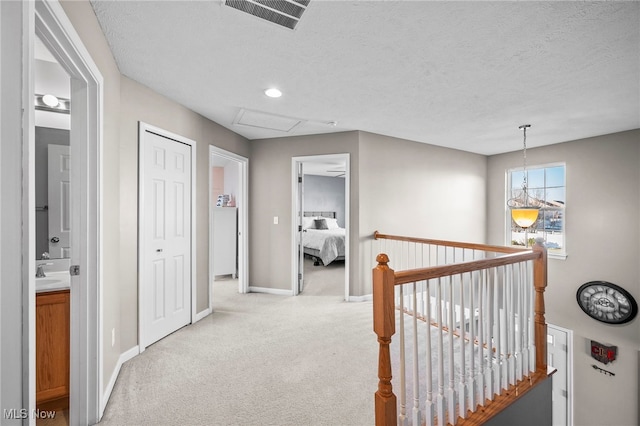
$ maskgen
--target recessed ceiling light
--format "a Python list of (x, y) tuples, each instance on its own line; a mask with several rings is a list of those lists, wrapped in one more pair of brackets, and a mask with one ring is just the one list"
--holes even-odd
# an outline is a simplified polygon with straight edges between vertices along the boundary
[(59, 101), (57, 97), (53, 95), (49, 94), (45, 94), (42, 98), (43, 103), (51, 108), (56, 107), (59, 105)]
[(282, 92), (279, 90), (275, 88), (268, 88), (270, 89), (266, 89), (264, 93), (269, 97), (274, 98), (278, 98), (282, 96)]

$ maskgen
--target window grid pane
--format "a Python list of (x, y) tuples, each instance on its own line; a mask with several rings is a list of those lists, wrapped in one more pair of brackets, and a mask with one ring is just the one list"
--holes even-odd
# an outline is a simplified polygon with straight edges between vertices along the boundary
[[(543, 238), (550, 254), (564, 254), (565, 238), (565, 223), (564, 216), (566, 194), (565, 179), (565, 165), (547, 167), (543, 166), (531, 167), (527, 169), (529, 204), (540, 207), (538, 219), (529, 229), (521, 229), (509, 216), (510, 241), (508, 241), (511, 245), (532, 246), (537, 238)], [(522, 190), (523, 170), (513, 170), (508, 172), (508, 199), (522, 199)]]

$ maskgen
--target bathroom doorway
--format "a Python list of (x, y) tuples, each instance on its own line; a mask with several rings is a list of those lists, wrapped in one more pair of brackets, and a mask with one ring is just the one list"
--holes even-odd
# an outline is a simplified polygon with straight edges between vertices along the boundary
[[(63, 206), (59, 217), (61, 227), (70, 230), (68, 244), (56, 251), (69, 258), (60, 260), (63, 264), (61, 273), (67, 275), (70, 289), (69, 318), (70, 323), (69, 338), (69, 424), (94, 424), (100, 419), (103, 409), (101, 402), (103, 388), (102, 379), (102, 334), (100, 304), (101, 287), (100, 256), (101, 237), (99, 216), (101, 193), (102, 95), (102, 76), (59, 3), (39, 0), (24, 4), (23, 13), (35, 19), (25, 19), (23, 32), (26, 45), (24, 58), (25, 76), (36, 75), (39, 64), (30, 47), (41, 43), (68, 76), (69, 96), (60, 95), (57, 103), (50, 98), (46, 100), (35, 82), (29, 78), (23, 80), (22, 92), (32, 108), (26, 108), (24, 148), (28, 161), (23, 169), (23, 181), (28, 183), (23, 196), (24, 222), (29, 224), (23, 248), (23, 257), (29, 260), (25, 264), (25, 288), (23, 306), (28, 307), (25, 311), (25, 350), (23, 354), (25, 399), (24, 405), (31, 414), (36, 409), (36, 343), (35, 297), (37, 262), (56, 263), (56, 259), (51, 259), (51, 246), (49, 246), (49, 259), (42, 259), (44, 251), (36, 253), (38, 234), (36, 227), (37, 208), (50, 204), (37, 205), (36, 200), (35, 174), (36, 168), (36, 105), (57, 109), (73, 105), (73, 114), (69, 115), (69, 155), (63, 154), (58, 157), (68, 172), (68, 180), (60, 196)], [(46, 236), (51, 244), (63, 242), (63, 236)]]

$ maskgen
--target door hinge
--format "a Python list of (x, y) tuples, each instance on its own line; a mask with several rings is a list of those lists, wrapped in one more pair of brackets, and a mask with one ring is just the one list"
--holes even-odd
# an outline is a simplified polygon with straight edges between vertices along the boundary
[(69, 269), (69, 272), (71, 276), (76, 276), (80, 275), (80, 266), (78, 265), (71, 265)]
[(298, 178), (298, 183), (302, 183), (302, 178), (300, 175)]
[(302, 227), (300, 224), (298, 227), (298, 232), (301, 232), (302, 231)]
[(300, 272), (298, 275), (298, 279), (301, 280), (302, 280), (302, 275)]

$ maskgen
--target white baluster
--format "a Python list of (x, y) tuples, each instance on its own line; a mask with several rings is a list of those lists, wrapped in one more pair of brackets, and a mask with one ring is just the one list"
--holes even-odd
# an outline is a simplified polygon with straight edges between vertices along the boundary
[(437, 290), (437, 309), (436, 314), (438, 326), (438, 341), (437, 339), (438, 346), (437, 351), (438, 373), (438, 394), (436, 400), (436, 404), (437, 420), (438, 424), (444, 424), (446, 417), (444, 387), (444, 374), (443, 325), (442, 311), (443, 307), (442, 302), (442, 281), (439, 277), (436, 292)]
[(476, 400), (479, 405), (484, 406), (486, 397), (485, 388), (485, 367), (486, 363), (484, 358), (485, 352), (484, 322), (485, 320), (485, 297), (486, 293), (485, 282), (486, 271), (479, 271), (478, 276), (478, 319), (477, 323), (478, 327), (478, 363), (479, 373), (476, 379), (477, 381), (476, 389), (477, 395)]
[(426, 366), (426, 389), (425, 412), (425, 418), (426, 426), (434, 426), (434, 410), (432, 382), (433, 378), (432, 369), (432, 363), (431, 330), (431, 312), (430, 281), (426, 281), (425, 286), (426, 284), (427, 302), (425, 308), (425, 318), (427, 319), (425, 356)]
[(536, 357), (535, 336), (534, 329), (535, 325), (534, 308), (535, 298), (534, 300), (535, 291), (533, 277), (533, 267), (532, 262), (527, 262), (527, 294), (529, 299), (528, 302), (528, 315), (527, 317), (529, 322), (528, 327), (529, 339), (529, 371), (533, 373), (536, 369)]
[[(414, 313), (413, 318), (413, 406), (412, 415), (413, 425), (421, 425), (420, 401), (419, 388), (420, 381), (418, 363), (419, 362), (418, 355), (418, 337), (417, 314)], [(415, 281), (413, 284), (413, 299), (414, 311), (417, 311), (417, 289)]]
[(454, 335), (455, 328), (454, 317), (454, 312), (455, 306), (453, 294), (454, 286), (453, 280), (451, 276), (449, 276), (448, 285), (449, 302), (448, 309), (448, 325), (449, 329), (448, 333), (449, 337), (448, 339), (449, 347), (448, 356), (449, 384), (447, 394), (448, 412), (449, 418), (449, 423), (456, 425), (457, 414), (455, 409), (457, 401), (456, 397), (455, 382), (455, 366), (454, 343), (455, 336)]
[(507, 316), (508, 324), (507, 332), (508, 340), (508, 377), (510, 385), (515, 385), (515, 368), (516, 358), (515, 337), (516, 333), (515, 328), (515, 321), (516, 319), (514, 306), (515, 296), (517, 294), (515, 286), (516, 286), (516, 280), (514, 274), (514, 265), (509, 265), (509, 275), (510, 279), (508, 285), (509, 289), (508, 296), (508, 312)]
[(406, 377), (405, 364), (406, 360), (405, 355), (405, 346), (404, 307), (404, 296), (403, 291), (404, 285), (397, 286), (399, 294), (399, 326), (400, 334), (399, 338), (400, 350), (400, 378), (399, 403), (400, 409), (398, 415), (398, 425), (408, 425), (408, 420), (406, 417)]
[(464, 274), (459, 274), (460, 290), (460, 339), (459, 337), (460, 345), (460, 373), (458, 387), (458, 416), (464, 419), (467, 414), (467, 402), (468, 395), (466, 371), (466, 354), (465, 350), (467, 345), (466, 338), (466, 332), (467, 317), (465, 313), (464, 282)]
[(485, 310), (486, 318), (484, 331), (485, 335), (486, 352), (485, 363), (485, 391), (486, 393), (485, 398), (488, 400), (494, 400), (495, 365), (493, 348), (494, 350), (494, 305), (495, 269), (491, 269), (486, 271), (485, 270), (486, 276), (485, 284), (486, 290), (486, 308)]

